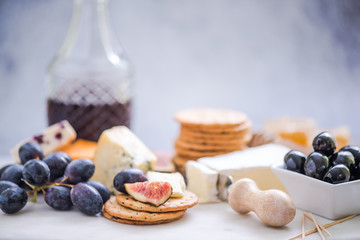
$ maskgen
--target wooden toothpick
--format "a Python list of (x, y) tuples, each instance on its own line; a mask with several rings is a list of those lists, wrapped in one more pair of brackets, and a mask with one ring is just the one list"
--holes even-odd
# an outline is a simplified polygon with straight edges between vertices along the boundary
[[(343, 222), (355, 217), (356, 216), (358, 215), (352, 215), (347, 217), (346, 217), (330, 223), (323, 225), (322, 226), (323, 228), (327, 228)], [(317, 228), (314, 228), (310, 230), (305, 233), (305, 236), (309, 235), (316, 232), (317, 230)], [(293, 237), (289, 238), (289, 240), (292, 240), (298, 238), (302, 236), (302, 234), (299, 234)]]
[(301, 235), (302, 239), (303, 240), (305, 239), (305, 213), (303, 213), (302, 220), (302, 237)]

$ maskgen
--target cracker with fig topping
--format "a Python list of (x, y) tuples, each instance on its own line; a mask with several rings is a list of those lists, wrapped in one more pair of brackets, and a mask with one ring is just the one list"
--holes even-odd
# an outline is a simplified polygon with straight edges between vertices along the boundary
[(137, 211), (156, 212), (171, 212), (185, 210), (194, 206), (197, 204), (198, 200), (197, 196), (191, 192), (187, 191), (185, 191), (184, 197), (180, 198), (171, 198), (166, 202), (158, 207), (145, 203), (143, 203), (134, 199), (130, 196), (125, 194), (117, 194), (116, 196), (116, 200), (118, 204), (128, 208), (130, 208)]
[(186, 210), (183, 210), (171, 212), (156, 213), (152, 212), (138, 211), (125, 207), (117, 203), (116, 197), (111, 197), (104, 205), (103, 215), (110, 220), (116, 221), (122, 223), (138, 225), (158, 224), (170, 222), (178, 219), (182, 217)]

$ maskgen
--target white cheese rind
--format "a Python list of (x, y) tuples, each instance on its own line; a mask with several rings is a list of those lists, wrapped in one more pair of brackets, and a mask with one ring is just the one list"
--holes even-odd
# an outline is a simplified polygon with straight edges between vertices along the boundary
[(185, 182), (183, 177), (179, 172), (173, 173), (163, 173), (159, 172), (149, 171), (147, 174), (148, 181), (151, 182), (158, 181), (162, 181), (170, 183), (172, 187), (172, 193), (171, 197), (178, 198), (183, 197), (186, 187)]
[(261, 146), (249, 148), (241, 151), (237, 151), (230, 153), (213, 157), (206, 157), (198, 159), (198, 162), (202, 163), (215, 170), (220, 171), (224, 171), (234, 169), (238, 169), (258, 167), (269, 167), (273, 165), (277, 165), (282, 164), (285, 154), (291, 150), (283, 145), (277, 144), (267, 144)]
[(34, 141), (38, 142), (42, 149), (44, 156), (61, 148), (65, 146), (75, 140), (77, 135), (73, 128), (67, 120), (62, 121), (54, 124), (45, 129), (39, 134), (28, 139), (22, 141), (15, 146), (11, 151), (11, 153), (16, 163), (20, 163), (19, 152), (20, 147), (25, 143), (30, 141)]
[(186, 165), (186, 176), (188, 189), (198, 195), (200, 203), (219, 201), (217, 198), (218, 192), (216, 183), (217, 184), (218, 175), (222, 174), (230, 176), (236, 181), (242, 178), (249, 178), (255, 181), (260, 189), (264, 190), (269, 189), (278, 189), (286, 192), (286, 189), (279, 179), (275, 176), (271, 170), (271, 166), (283, 164), (283, 159), (285, 155), (290, 149), (282, 145), (276, 144), (268, 144), (264, 145), (213, 157), (206, 157), (198, 159), (197, 162), (192, 161), (188, 161)]
[(242, 151), (238, 151), (213, 157), (207, 157), (198, 159), (198, 162), (221, 174), (232, 176), (234, 181), (236, 181), (242, 178), (249, 178), (255, 181), (260, 189), (264, 190), (271, 189), (277, 189), (287, 191), (279, 179), (275, 176), (271, 170), (270, 166), (277, 166), (283, 164), (285, 154), (290, 151), (290, 149), (280, 144), (267, 144), (261, 146), (250, 148)]
[(115, 193), (115, 190), (113, 186), (113, 180), (116, 174), (122, 170), (127, 168), (134, 167), (142, 169), (145, 172), (152, 170), (156, 162), (156, 157), (126, 126), (118, 126), (104, 131), (100, 136), (94, 158), (95, 172), (93, 179), (102, 182), (111, 192)]
[(218, 196), (217, 186), (218, 176), (218, 172), (215, 171), (202, 164), (195, 161), (188, 161), (185, 166), (185, 170), (187, 182), (187, 189), (197, 195), (200, 203), (219, 202)]

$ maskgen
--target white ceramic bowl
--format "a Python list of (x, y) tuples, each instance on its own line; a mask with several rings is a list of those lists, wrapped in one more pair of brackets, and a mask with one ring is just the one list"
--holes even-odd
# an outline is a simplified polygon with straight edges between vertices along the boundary
[(274, 174), (279, 178), (294, 201), (297, 208), (316, 214), (329, 219), (339, 219), (354, 214), (360, 214), (360, 180), (353, 181), (339, 184), (332, 184), (291, 171), (284, 169), (283, 166), (275, 166), (271, 168)]

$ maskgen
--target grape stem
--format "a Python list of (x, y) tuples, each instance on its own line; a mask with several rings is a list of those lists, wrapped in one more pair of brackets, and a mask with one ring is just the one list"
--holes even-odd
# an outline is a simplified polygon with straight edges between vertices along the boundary
[(34, 202), (34, 204), (37, 200), (37, 192), (42, 188), (37, 187), (33, 187), (35, 188), (27, 194), (29, 195), (33, 194), (33, 197), (30, 199), (29, 200), (30, 202)]
[(67, 176), (65, 176), (59, 183), (55, 183), (56, 186), (64, 186), (68, 187), (73, 188), (74, 185), (68, 184), (63, 183), (70, 178)]
[(25, 185), (26, 183), (33, 191), (35, 188), (36, 187), (32, 185), (24, 179), (23, 178), (21, 179), (24, 183), (25, 181)]
[(27, 184), (32, 190), (27, 192), (28, 197), (29, 196), (33, 194), (33, 197), (28, 201), (32, 202), (36, 202), (37, 198), (37, 192), (39, 189), (39, 188), (31, 184), (24, 179), (20, 179), (24, 182), (26, 183), (24, 184)]
[(32, 199), (28, 200), (35, 203), (37, 200), (37, 189), (35, 190), (34, 188), (34, 191)]
[(69, 179), (68, 175), (67, 177), (66, 175), (60, 182), (61, 184), (65, 182), (65, 181)]
[(61, 182), (57, 183), (52, 183), (46, 184), (42, 186), (38, 187), (31, 184), (24, 179), (20, 179), (23, 181), (33, 190), (27, 191), (27, 195), (29, 196), (33, 195), (31, 199), (28, 201), (36, 203), (35, 202), (37, 201), (37, 192), (40, 191), (42, 191), (44, 195), (45, 193), (45, 189), (47, 189), (54, 186), (64, 186), (68, 187), (73, 188), (74, 185), (68, 184), (63, 183), (67, 180), (68, 180), (68, 176), (66, 176)]
[(72, 188), (74, 187), (74, 185), (61, 183), (57, 183), (56, 185), (60, 186), (64, 186)]

